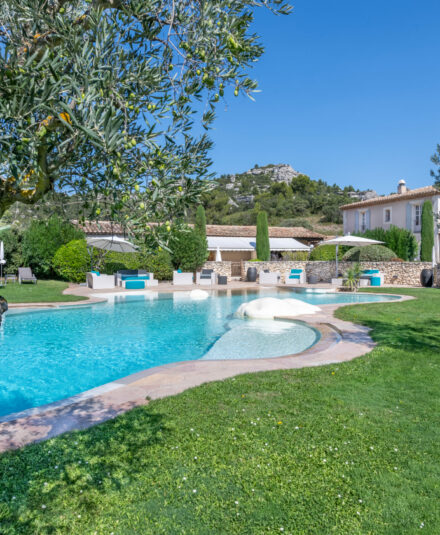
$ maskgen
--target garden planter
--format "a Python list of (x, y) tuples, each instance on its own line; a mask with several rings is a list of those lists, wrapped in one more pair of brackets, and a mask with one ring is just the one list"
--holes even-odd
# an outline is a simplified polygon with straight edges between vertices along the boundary
[(432, 287), (433, 283), (433, 270), (431, 269), (424, 269), (421, 271), (420, 280), (422, 286), (427, 287)]
[(247, 271), (247, 277), (246, 277), (248, 282), (256, 282), (257, 276), (257, 271), (256, 267), (249, 267)]

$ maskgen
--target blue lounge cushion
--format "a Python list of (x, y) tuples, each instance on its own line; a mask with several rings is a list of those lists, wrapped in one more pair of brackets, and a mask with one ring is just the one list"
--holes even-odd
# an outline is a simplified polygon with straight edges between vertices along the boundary
[(301, 269), (291, 269), (291, 273), (294, 274), (299, 274), (303, 272), (303, 270)]
[(300, 279), (300, 275), (291, 275), (290, 274), (289, 279)]
[(145, 281), (143, 280), (127, 280), (125, 284), (125, 288), (128, 289), (144, 289), (145, 287)]
[(381, 279), (380, 277), (372, 276), (370, 280), (371, 287), (372, 286), (381, 286)]
[(182, 271), (183, 270), (179, 269), (178, 268), (177, 273), (182, 273)]
[(132, 275), (122, 275), (121, 278), (121, 280), (125, 281), (140, 280), (149, 280), (149, 275), (138, 275), (140, 276)]
[(100, 272), (95, 270), (92, 270), (91, 273), (96, 274), (94, 275), (100, 276)]

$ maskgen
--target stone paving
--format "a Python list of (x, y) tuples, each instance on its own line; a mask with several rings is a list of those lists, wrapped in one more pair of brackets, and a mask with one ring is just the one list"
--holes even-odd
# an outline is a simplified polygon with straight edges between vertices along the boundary
[[(314, 346), (303, 353), (276, 358), (240, 360), (205, 361), (201, 360), (181, 362), (157, 367), (126, 377), (71, 398), (17, 414), (16, 416), (0, 419), (0, 451), (17, 448), (30, 443), (47, 439), (67, 431), (83, 429), (112, 418), (134, 407), (147, 404), (149, 399), (156, 399), (177, 394), (185, 390), (210, 381), (222, 380), (239, 374), (273, 370), (290, 369), (349, 361), (370, 351), (375, 346), (368, 333), (368, 328), (337, 319), (333, 315), (334, 310), (347, 304), (338, 305), (321, 305), (322, 312), (312, 316), (296, 317), (295, 320), (302, 320), (316, 327), (321, 333), (321, 340)], [(94, 296), (101, 294), (108, 294), (109, 290), (99, 292), (76, 286), (67, 290), (77, 295)], [(237, 282), (228, 285), (228, 289), (258, 288), (259, 285)], [(164, 284), (159, 287), (160, 291), (177, 291), (171, 284)], [(85, 302), (81, 301), (66, 306), (74, 306)], [(98, 297), (94, 297), (92, 302), (101, 301)], [(225, 290), (225, 286), (213, 288)], [(189, 291), (190, 287), (181, 289)], [(58, 303), (51, 306), (62, 306)]]

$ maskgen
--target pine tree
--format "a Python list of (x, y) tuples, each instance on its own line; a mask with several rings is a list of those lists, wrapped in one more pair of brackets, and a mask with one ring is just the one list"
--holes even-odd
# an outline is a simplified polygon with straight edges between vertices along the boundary
[(425, 201), (423, 205), (422, 212), (421, 239), (421, 248), (420, 255), (421, 261), (428, 262), (432, 261), (432, 251), (434, 244), (434, 223), (433, 216), (432, 205), (431, 201)]
[(256, 245), (257, 258), (261, 261), (265, 261), (270, 260), (270, 250), (269, 235), (267, 213), (263, 211), (258, 213), (257, 220)]

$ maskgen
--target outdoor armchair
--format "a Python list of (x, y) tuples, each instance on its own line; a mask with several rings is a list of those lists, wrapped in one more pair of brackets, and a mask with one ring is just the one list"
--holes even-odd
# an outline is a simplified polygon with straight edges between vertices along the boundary
[(217, 274), (211, 269), (202, 269), (201, 272), (197, 272), (196, 277), (196, 283), (202, 285), (212, 285), (216, 283)]
[(113, 275), (100, 274), (99, 272), (88, 272), (86, 275), (87, 286), (92, 289), (111, 289), (115, 287), (115, 279)]
[(174, 271), (173, 272), (173, 285), (192, 285), (194, 280), (193, 273)]
[(305, 271), (302, 269), (291, 269), (290, 271), (286, 272), (285, 277), (285, 284), (288, 285), (304, 284), (306, 282), (306, 278)]
[(33, 273), (32, 272), (31, 268), (25, 267), (21, 267), (19, 268), (18, 269), (18, 279), (20, 284), (24, 282), (31, 282), (35, 284), (37, 283), (37, 279)]
[(268, 272), (260, 271), (259, 276), (259, 284), (278, 284), (280, 280), (281, 276), (279, 272), (278, 271), (274, 272)]

